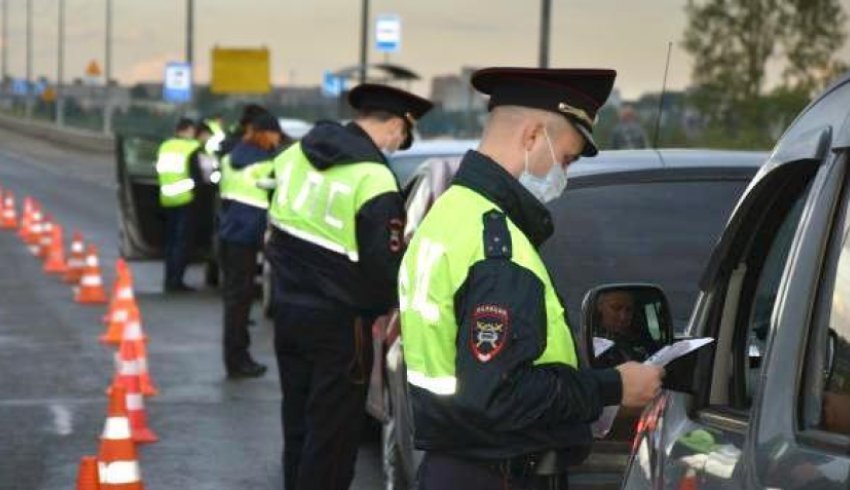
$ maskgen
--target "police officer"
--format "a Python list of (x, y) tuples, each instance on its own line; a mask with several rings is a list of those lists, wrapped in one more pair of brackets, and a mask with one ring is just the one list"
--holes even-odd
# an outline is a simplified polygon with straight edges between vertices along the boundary
[(224, 137), (218, 146), (217, 155), (222, 157), (230, 152), (243, 138), (250, 129), (250, 123), (256, 117), (262, 114), (269, 114), (268, 110), (261, 106), (256, 104), (247, 104), (243, 109), (238, 122)]
[(273, 267), (275, 294), (275, 347), (283, 392), (284, 466), (286, 489), (347, 489), (352, 480), (371, 362), (371, 322), (397, 303), (396, 280), (402, 249), (404, 211), (398, 185), (384, 155), (411, 146), (415, 122), (432, 107), (431, 102), (404, 91), (382, 85), (364, 84), (352, 89), (347, 100), (358, 113), (347, 126), (331, 122), (318, 123), (306, 136), (275, 159), (276, 188), (270, 212), (272, 232), (265, 251)]
[(272, 160), (281, 144), (282, 134), (277, 119), (268, 113), (261, 113), (251, 121), (252, 130), (223, 159), (221, 165), (222, 178), (220, 185), (221, 207), (219, 218), (219, 237), (220, 257), (223, 273), (223, 300), (224, 304), (223, 329), (223, 359), (228, 376), (234, 378), (263, 376), (267, 368), (253, 359), (248, 350), (250, 343), (248, 328), (250, 311), (253, 300), (258, 253), (261, 249), (267, 225), (266, 217), (269, 206), (269, 191), (261, 189), (263, 180), (269, 178), (273, 169)]
[[(436, 202), (416, 232), (405, 254), (399, 276), (399, 296), (404, 352), (414, 415), (415, 444), (426, 451), (419, 475), (423, 490), (526, 489), (566, 488), (565, 465), (583, 458), (592, 439), (589, 425), (606, 405), (643, 406), (660, 390), (661, 369), (632, 363), (605, 370), (580, 369), (576, 347), (562, 304), (537, 249), (554, 231), (545, 203), (558, 197), (566, 184), (565, 167), (580, 157), (598, 154), (592, 136), (596, 114), (609, 95), (616, 73), (609, 70), (561, 70), (493, 68), (475, 72), (471, 84), (490, 98), (490, 113), (478, 151), (467, 152), (451, 186)], [(579, 239), (583, 230), (567, 230)]]
[(194, 199), (195, 188), (197, 183), (196, 177), (199, 173), (193, 153), (201, 146), (195, 139), (195, 123), (189, 119), (181, 119), (176, 126), (175, 135), (161, 144), (159, 148), (156, 166), (159, 185), (159, 203), (164, 208), (166, 217), (165, 240), (164, 286), (165, 292), (177, 292), (193, 290), (185, 284), (183, 279), (188, 260), (189, 241), (191, 240), (191, 205)]

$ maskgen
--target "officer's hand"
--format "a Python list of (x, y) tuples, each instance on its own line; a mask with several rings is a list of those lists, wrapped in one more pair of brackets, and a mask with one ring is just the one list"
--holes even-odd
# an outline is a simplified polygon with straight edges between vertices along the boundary
[(622, 383), (622, 398), (621, 405), (627, 407), (642, 407), (646, 405), (656, 397), (660, 392), (662, 379), (665, 373), (664, 369), (660, 367), (651, 365), (646, 365), (635, 362), (628, 362), (615, 367), (620, 372)]

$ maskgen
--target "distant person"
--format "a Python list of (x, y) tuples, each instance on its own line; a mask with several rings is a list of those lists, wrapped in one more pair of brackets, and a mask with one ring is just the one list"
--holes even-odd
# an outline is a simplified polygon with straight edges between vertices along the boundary
[(622, 149), (639, 149), (648, 147), (648, 140), (646, 134), (639, 121), (634, 107), (630, 105), (624, 105), (621, 109), (619, 115), (619, 121), (613, 130), (611, 140), (610, 148), (615, 150)]
[(192, 237), (191, 226), (192, 222), (191, 205), (194, 200), (197, 175), (200, 173), (192, 156), (200, 146), (195, 138), (196, 126), (192, 120), (183, 118), (177, 123), (174, 136), (160, 145), (156, 164), (159, 186), (159, 201), (166, 214), (165, 245), (164, 287), (166, 292), (192, 291), (184, 282), (184, 276), (188, 261), (189, 242)]
[(597, 304), (596, 311), (599, 327), (595, 335), (614, 341), (614, 346), (600, 356), (599, 361), (601, 365), (614, 366), (624, 362), (632, 361), (643, 362), (658, 350), (659, 346), (649, 336), (645, 329), (635, 324), (635, 303), (632, 294), (627, 291), (616, 290), (601, 294)]
[(243, 138), (250, 129), (250, 123), (256, 117), (262, 114), (270, 114), (268, 110), (261, 106), (256, 104), (249, 104), (244, 107), (238, 123), (228, 132), (219, 146), (217, 154), (220, 158), (229, 153)]
[(251, 122), (251, 129), (221, 161), (222, 178), (220, 186), (221, 204), (219, 223), (220, 262), (223, 270), (223, 358), (228, 377), (235, 378), (258, 377), (266, 373), (267, 367), (255, 361), (249, 353), (250, 338), (248, 330), (249, 318), (253, 298), (257, 265), (257, 256), (262, 246), (267, 226), (267, 214), (270, 202), (270, 191), (261, 189), (261, 180), (269, 178), (273, 170), (272, 160), (281, 146), (283, 135), (276, 118), (269, 113), (260, 113)]

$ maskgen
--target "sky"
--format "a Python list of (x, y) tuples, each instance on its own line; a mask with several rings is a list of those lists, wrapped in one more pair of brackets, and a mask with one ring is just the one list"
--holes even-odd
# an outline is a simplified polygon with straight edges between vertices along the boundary
[[(360, 0), (195, 0), (195, 81), (208, 82), (212, 47), (267, 47), (271, 50), (272, 83), (276, 85), (313, 85), (319, 83), (323, 72), (353, 65), (359, 61)], [(383, 61), (385, 55), (374, 49), (374, 16), (385, 13), (400, 14), (402, 21), (402, 49), (388, 59), (419, 73), (425, 81), (412, 85), (412, 91), (429, 96), (431, 76), (459, 73), (462, 66), (535, 66), (538, 58), (540, 2), (536, 0), (371, 0), (370, 61)], [(686, 21), (684, 9), (687, 0), (552, 0), (551, 67), (602, 67), (618, 69), (617, 87), (626, 99), (661, 89), (668, 42), (673, 42), (668, 88), (681, 89), (689, 85), (691, 61), (680, 45)], [(186, 4), (180, 0), (113, 0), (113, 75), (122, 85), (143, 81), (162, 81), (165, 63), (184, 59)], [(66, 0), (66, 82), (82, 76), (89, 61), (95, 60), (103, 67), (105, 47), (105, 0)], [(33, 0), (33, 75), (56, 79), (59, 0)], [(26, 0), (3, 0), (8, 3), (8, 67), (10, 75), (22, 78), (26, 72)], [(776, 83), (783, 67), (773, 62), (768, 69), (768, 84)], [(850, 61), (850, 42), (838, 54), (844, 61)], [(849, 13), (850, 0), (839, 0)]]

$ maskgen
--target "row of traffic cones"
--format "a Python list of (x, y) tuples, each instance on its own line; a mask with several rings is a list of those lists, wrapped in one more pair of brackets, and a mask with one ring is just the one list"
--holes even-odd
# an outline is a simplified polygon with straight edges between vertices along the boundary
[(105, 304), (107, 300), (97, 256), (97, 249), (93, 244), (86, 248), (81, 233), (77, 232), (73, 234), (70, 257), (66, 260), (65, 254), (63, 228), (49, 215), (44, 214), (39, 203), (30, 197), (25, 198), (20, 225), (17, 220), (17, 213), (13, 193), (8, 191), (0, 193), (0, 229), (17, 230), (19, 238), (27, 245), (31, 253), (44, 261), (44, 271), (61, 277), (63, 281), (75, 286), (75, 301), (81, 304)]
[(158, 394), (147, 367), (146, 342), (147, 338), (142, 327), (141, 313), (134, 295), (132, 273), (123, 259), (118, 259), (116, 266), (116, 277), (107, 313), (102, 317), (107, 330), (98, 338), (104, 344), (117, 346), (119, 350), (115, 354), (115, 373), (111, 384), (107, 390), (109, 406), (97, 457), (86, 456), (81, 459), (78, 475), (77, 490), (96, 490), (100, 489), (141, 490), (143, 486), (136, 449), (138, 444), (157, 442), (158, 437), (148, 425), (144, 397)]
[[(135, 300), (131, 271), (122, 258), (116, 264), (116, 278), (109, 307), (104, 319), (106, 330), (99, 338), (104, 344), (118, 346), (115, 356), (116, 371), (111, 384), (107, 390), (109, 401), (106, 419), (100, 441), (98, 455), (82, 457), (78, 471), (77, 490), (143, 490), (143, 485), (139, 468), (136, 445), (158, 441), (157, 435), (148, 427), (144, 397), (156, 395), (157, 391), (147, 367), (146, 337), (142, 328), (141, 313)], [(46, 273), (60, 277), (65, 282), (75, 287), (74, 299), (77, 303), (90, 305), (107, 304), (96, 248), (92, 245), (86, 246), (80, 233), (74, 233), (69, 256), (66, 261), (62, 227), (43, 211), (41, 205), (30, 197), (25, 198), (19, 224), (13, 193), (0, 189), (0, 229), (16, 231), (31, 253), (44, 261), (43, 269)]]

